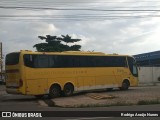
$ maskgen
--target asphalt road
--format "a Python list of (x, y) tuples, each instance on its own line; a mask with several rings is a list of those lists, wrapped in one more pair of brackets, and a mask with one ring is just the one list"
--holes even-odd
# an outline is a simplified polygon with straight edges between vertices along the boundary
[[(65, 108), (55, 107), (41, 106), (38, 101), (40, 101), (39, 100), (32, 96), (15, 95), (5, 94), (0, 96), (0, 111), (21, 111), (21, 112), (26, 111), (41, 111), (39, 112), (46, 111), (52, 111), (53, 113), (56, 111), (87, 111), (85, 112), (90, 111), (129, 111), (127, 112), (132, 111), (160, 111), (160, 104), (154, 105), (146, 105), (122, 106), (118, 106), (106, 107), (88, 108)], [(41, 118), (41, 119), (50, 120), (48, 119), (63, 120), (110, 120), (115, 119), (113, 120), (120, 119), (124, 119), (124, 117), (117, 118), (109, 117), (103, 117), (94, 115), (97, 117), (88, 117), (84, 116), (80, 117), (58, 117), (50, 118), (52, 117), (45, 118)], [(154, 117), (148, 118), (139, 117), (133, 118), (127, 117), (127, 118), (125, 117), (125, 119), (136, 119), (144, 120), (142, 119), (157, 120), (159, 119)], [(16, 118), (11, 118), (14, 119), (18, 119)], [(24, 118), (22, 119), (26, 119), (28, 118)], [(97, 113), (92, 113), (95, 114)]]
[(154, 105), (143, 105), (125, 106), (116, 106), (104, 107), (100, 107), (92, 108), (94, 107), (88, 108), (66, 108), (54, 107), (42, 106), (38, 103), (39, 99), (38, 99), (33, 96), (14, 95), (12, 95), (10, 94), (0, 95), (0, 111), (33, 111), (85, 111), (83, 110), (88, 111), (107, 111), (105, 110), (110, 111), (160, 111), (160, 104)]
[[(40, 102), (49, 101), (47, 102), (52, 101), (48, 99), (44, 99), (40, 100), (32, 96), (15, 95), (7, 94), (5, 93), (4, 89), (5, 88), (1, 86), (0, 89), (0, 117), (1, 117), (2, 112), (6, 111), (10, 112), (14, 112), (25, 113), (26, 111), (31, 112), (38, 112), (42, 113), (43, 118), (38, 118), (36, 119), (48, 120), (125, 120), (123, 119), (128, 120), (126, 119), (133, 120), (147, 120), (145, 119), (152, 120), (157, 120), (160, 118), (160, 114), (159, 113), (159, 117), (116, 117), (109, 116), (111, 117), (106, 116), (105, 115), (112, 111), (114, 112), (110, 114), (116, 114), (116, 111), (121, 111), (118, 113), (124, 112), (124, 111), (128, 113), (137, 112), (139, 111), (143, 113), (151, 111), (160, 111), (160, 104), (152, 105), (143, 105), (123, 106), (116, 106), (104, 107), (100, 107), (80, 108), (71, 108), (53, 107), (49, 107), (41, 104)], [(43, 111), (44, 111), (52, 116), (61, 116), (59, 117), (44, 117), (43, 115)], [(0, 119), (0, 120), (7, 119), (17, 120), (18, 119), (23, 119), (21, 118), (15, 118), (11, 117), (13, 118), (0, 118)], [(68, 117), (61, 117), (66, 115), (67, 112)], [(143, 89), (144, 88), (140, 88), (141, 91), (144, 92)], [(29, 118), (23, 118), (24, 119), (28, 120)], [(101, 113), (105, 114), (103, 115), (101, 117)], [(76, 114), (80, 116), (79, 117), (77, 116), (76, 115)], [(88, 117), (89, 113), (91, 115)], [(35, 119), (36, 118), (30, 118), (31, 119)]]

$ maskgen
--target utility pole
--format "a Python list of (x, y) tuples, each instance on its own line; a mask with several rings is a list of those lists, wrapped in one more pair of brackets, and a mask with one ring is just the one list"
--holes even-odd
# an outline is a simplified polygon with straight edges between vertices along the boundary
[(0, 44), (0, 77), (2, 81), (3, 68), (3, 64), (2, 59), (3, 56), (2, 55), (2, 41)]

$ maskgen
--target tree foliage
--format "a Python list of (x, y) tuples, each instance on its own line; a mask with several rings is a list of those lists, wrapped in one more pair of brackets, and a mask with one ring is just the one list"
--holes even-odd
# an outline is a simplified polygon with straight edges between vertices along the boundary
[(61, 37), (47, 35), (45, 36), (38, 36), (38, 38), (42, 39), (40, 40), (45, 40), (45, 42), (36, 44), (32, 47), (35, 47), (37, 51), (42, 52), (55, 52), (70, 51), (79, 51), (81, 47), (80, 45), (69, 45), (67, 44), (72, 43), (80, 41), (82, 39), (72, 39), (70, 35), (69, 37), (68, 33), (67, 35), (61, 35)]

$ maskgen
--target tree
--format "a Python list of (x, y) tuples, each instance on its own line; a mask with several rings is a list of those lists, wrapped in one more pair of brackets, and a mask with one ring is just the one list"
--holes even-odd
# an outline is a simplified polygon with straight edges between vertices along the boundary
[(46, 37), (44, 36), (38, 36), (38, 38), (42, 39), (40, 40), (45, 40), (45, 42), (43, 43), (39, 43), (34, 45), (33, 47), (35, 47), (37, 51), (42, 52), (55, 52), (70, 51), (79, 51), (81, 47), (80, 45), (68, 45), (68, 43), (72, 43), (80, 41), (82, 39), (72, 39), (70, 35), (69, 37), (68, 33), (65, 37), (65, 35), (61, 35), (61, 37), (46, 35)]
[(80, 41), (82, 39), (73, 39), (67, 34), (66, 36), (62, 35), (61, 34), (62, 38), (60, 38), (61, 40), (67, 43), (72, 43)]

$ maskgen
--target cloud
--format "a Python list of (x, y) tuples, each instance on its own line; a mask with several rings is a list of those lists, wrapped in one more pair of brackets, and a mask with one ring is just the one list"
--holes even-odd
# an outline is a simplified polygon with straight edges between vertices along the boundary
[(29, 22), (5, 22), (0, 24), (1, 28), (0, 33), (0, 39), (2, 40), (4, 52), (5, 52), (4, 54), (15, 51), (17, 51), (25, 49), (29, 49), (34, 50), (33, 47), (33, 45), (39, 42), (44, 42), (38, 39), (38, 37), (39, 35), (54, 34), (58, 31), (58, 27), (57, 29), (54, 24), (50, 24), (42, 22), (35, 23)]
[[(160, 23), (160, 19), (157, 17), (146, 17), (142, 18), (130, 17), (122, 17), (125, 16), (134, 16), (141, 15), (139, 16), (148, 15), (157, 15), (160, 13), (154, 12), (139, 12), (133, 11), (129, 12), (119, 11), (88, 11), (68, 10), (64, 11), (47, 10), (20, 10), (0, 9), (0, 15), (18, 15), (29, 16), (31, 17), (3, 18), (0, 21), (0, 39), (3, 43), (4, 49), (4, 54), (14, 51), (18, 51), (22, 49), (29, 49), (34, 50), (33, 45), (37, 43), (43, 42), (36, 37), (42, 34), (42, 36), (49, 35), (64, 35), (68, 34), (75, 38), (79, 38), (83, 40), (78, 43), (82, 46), (82, 50), (88, 51), (98, 51), (108, 53), (130, 54), (130, 55), (159, 50), (160, 43), (158, 42), (159, 38)], [(135, 9), (158, 9), (155, 7), (148, 7), (151, 6), (156, 6), (160, 3), (155, 1), (153, 2), (129, 0), (109, 1), (96, 0), (76, 1), (71, 0), (63, 1), (65, 0), (56, 1), (52, 1), (47, 0), (46, 2), (39, 1), (33, 2), (32, 0), (26, 1), (19, 3), (15, 1), (10, 2), (6, 0), (7, 1), (0, 3), (5, 6), (11, 5), (14, 6), (20, 5), (18, 6), (45, 7), (61, 8), (66, 9), (73, 8), (88, 9), (86, 8), (95, 9), (111, 9), (115, 10), (120, 9), (128, 9), (126, 10)], [(107, 16), (122, 16), (120, 17), (105, 17)], [(38, 17), (32, 17), (34, 16), (40, 16)]]

